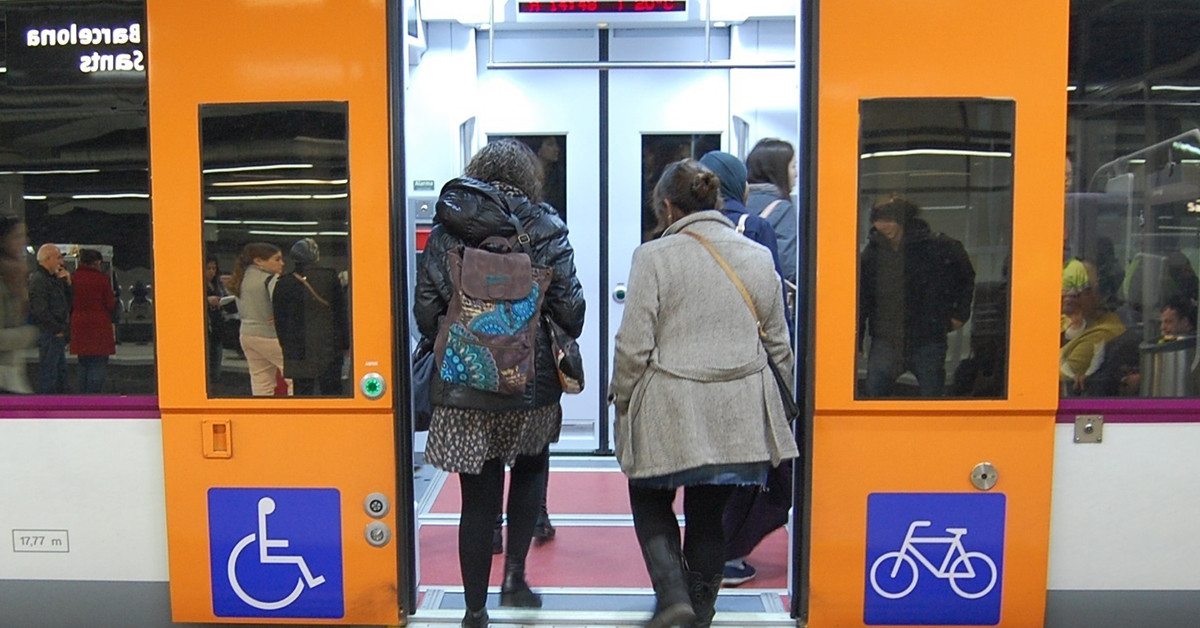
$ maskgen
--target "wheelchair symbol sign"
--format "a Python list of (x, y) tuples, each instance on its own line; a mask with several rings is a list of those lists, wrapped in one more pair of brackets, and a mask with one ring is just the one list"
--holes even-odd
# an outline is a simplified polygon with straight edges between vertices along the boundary
[(340, 618), (345, 615), (342, 564), (340, 494), (337, 489), (277, 489), (213, 488), (208, 491), (210, 554), (214, 615), (221, 617)]

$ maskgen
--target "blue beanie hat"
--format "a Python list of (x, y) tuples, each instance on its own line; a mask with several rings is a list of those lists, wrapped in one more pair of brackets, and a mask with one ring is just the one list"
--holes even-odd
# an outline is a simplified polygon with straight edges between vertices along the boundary
[(733, 155), (722, 151), (710, 151), (700, 158), (699, 162), (716, 174), (720, 181), (720, 191), (723, 198), (741, 203), (745, 201), (746, 195), (747, 170), (742, 161)]

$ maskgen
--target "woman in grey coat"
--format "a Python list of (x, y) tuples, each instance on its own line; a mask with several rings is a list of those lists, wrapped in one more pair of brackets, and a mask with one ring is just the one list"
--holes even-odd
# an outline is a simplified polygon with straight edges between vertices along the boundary
[[(792, 358), (778, 277), (767, 249), (735, 232), (732, 223), (717, 210), (719, 179), (694, 159), (670, 164), (654, 189), (654, 205), (665, 230), (661, 238), (638, 247), (634, 253), (623, 319), (616, 337), (611, 397), (617, 412), (615, 436), (618, 459), (628, 478), (634, 526), (657, 597), (656, 613), (646, 626), (710, 626), (723, 565), (722, 511), (734, 486), (763, 484), (769, 468), (799, 454), (767, 361), (768, 352), (790, 382)], [(713, 256), (691, 233), (708, 240), (743, 282), (755, 305), (754, 313)], [(687, 537), (682, 541), (672, 504), (678, 487), (683, 487)], [(767, 336), (760, 342), (758, 320)]]

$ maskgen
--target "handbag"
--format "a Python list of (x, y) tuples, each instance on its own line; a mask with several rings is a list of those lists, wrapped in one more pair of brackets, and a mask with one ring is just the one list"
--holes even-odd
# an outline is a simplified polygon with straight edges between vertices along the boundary
[(412, 376), (413, 422), (415, 431), (427, 431), (430, 427), (432, 412), (431, 386), (434, 368), (433, 349), (433, 342), (423, 337), (413, 354)]
[[(693, 232), (685, 230), (681, 232), (692, 237), (702, 244), (715, 259), (735, 285), (749, 308), (755, 320), (760, 342), (765, 350), (765, 339), (766, 335), (750, 294), (735, 272), (707, 239)], [(801, 415), (801, 410), (791, 392), (791, 387), (784, 379), (769, 352), (767, 352), (767, 365), (771, 372), (781, 399), (785, 415), (790, 424)]]
[(577, 341), (573, 338), (547, 314), (543, 313), (543, 325), (550, 337), (557, 373), (563, 392), (570, 394), (579, 394), (584, 388), (584, 365)]

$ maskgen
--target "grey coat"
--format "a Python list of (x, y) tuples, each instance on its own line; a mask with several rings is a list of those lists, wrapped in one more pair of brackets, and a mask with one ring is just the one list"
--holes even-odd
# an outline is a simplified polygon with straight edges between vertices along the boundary
[(669, 227), (662, 238), (640, 245), (634, 252), (623, 318), (616, 336), (611, 396), (617, 411), (615, 435), (617, 459), (630, 479), (655, 477), (707, 465), (770, 461), (774, 465), (798, 454), (752, 315), (740, 293), (709, 252), (697, 240), (678, 232), (687, 228), (708, 239), (739, 276), (752, 296), (767, 335), (765, 345), (786, 379), (791, 382), (793, 361), (778, 278), (768, 249), (733, 231), (731, 222), (714, 210), (693, 213)]

